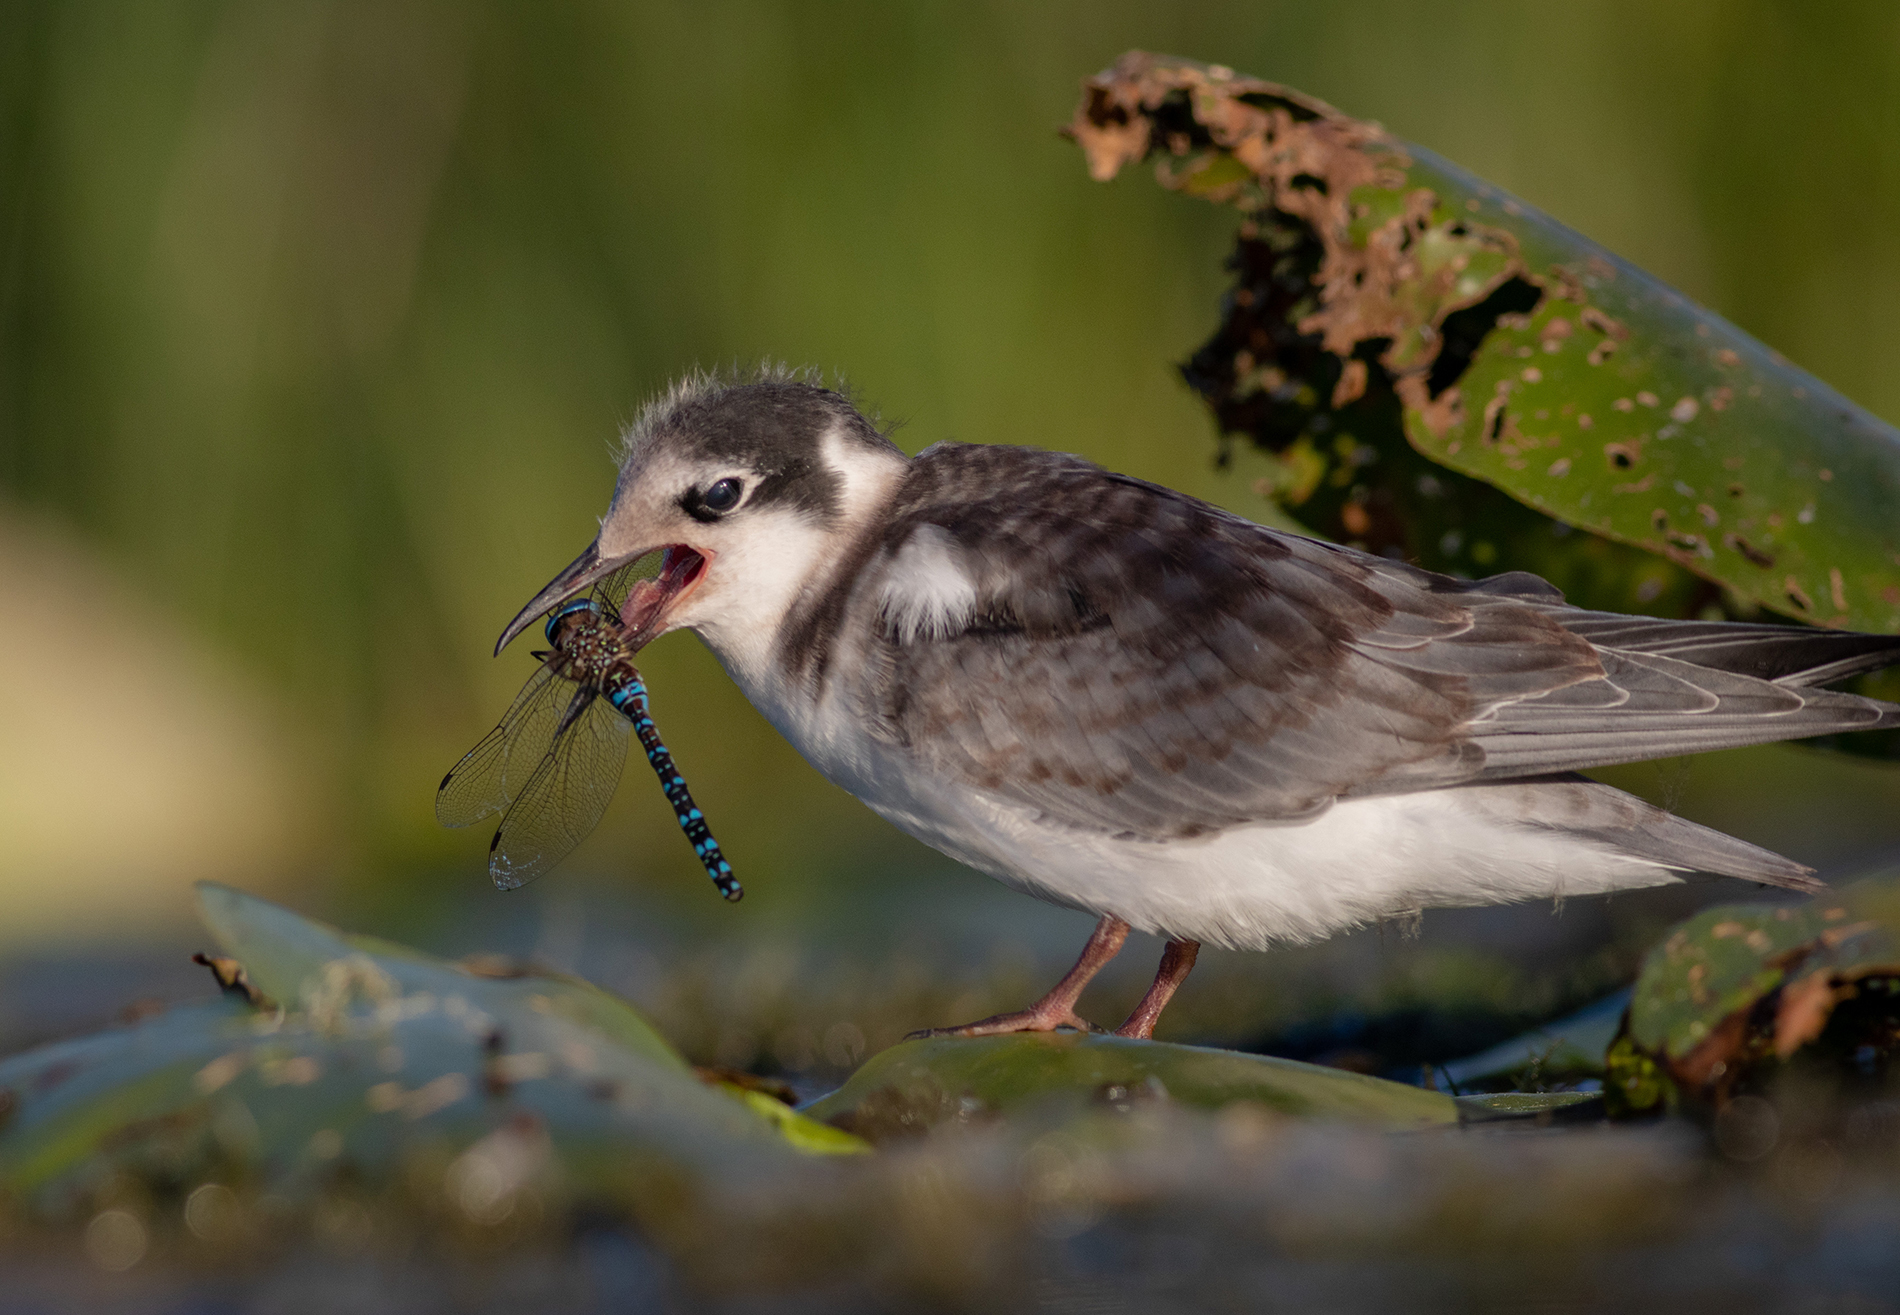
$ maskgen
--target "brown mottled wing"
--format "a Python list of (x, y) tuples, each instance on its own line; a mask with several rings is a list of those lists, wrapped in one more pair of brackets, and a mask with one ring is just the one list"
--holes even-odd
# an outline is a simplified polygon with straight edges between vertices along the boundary
[(978, 591), (978, 614), (957, 634), (902, 643), (889, 634), (881, 701), (885, 731), (937, 768), (1077, 826), (1161, 839), (1201, 833), (1246, 821), (1301, 817), (1375, 781), (1397, 789), (1473, 778), (1484, 762), (1462, 729), (1497, 699), (1529, 697), (1594, 677), (1595, 651), (1529, 606), (1503, 599), (1472, 609), (1458, 592), (1434, 592), (1423, 572), (1378, 570), (1370, 558), (1250, 524), (1169, 490), (1109, 474), (1078, 460), (1018, 449), (953, 448), (928, 453), (886, 541), (894, 551), (924, 522), (946, 529)]
[(1316, 812), (1341, 795), (1389, 793), (1536, 774), (1874, 724), (1884, 706), (1683, 662), (1653, 630), (1630, 653), (1600, 648), (1564, 621), (1602, 616), (1566, 607), (1552, 587), (1526, 575), (1465, 583), (1249, 523), (1185, 496), (1061, 456), (1027, 449), (946, 445), (921, 455), (880, 548), (858, 579), (851, 608), (875, 607), (886, 565), (921, 524), (946, 530), (979, 601), (970, 621), (950, 635), (906, 638), (884, 627), (874, 684), (882, 732), (942, 772), (1077, 827), (1159, 840)]

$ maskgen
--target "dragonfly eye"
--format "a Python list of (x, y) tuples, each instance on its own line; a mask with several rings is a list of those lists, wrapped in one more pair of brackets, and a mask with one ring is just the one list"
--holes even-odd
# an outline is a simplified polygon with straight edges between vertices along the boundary
[(545, 629), (545, 635), (548, 642), (558, 647), (560, 642), (557, 635), (569, 618), (582, 614), (588, 614), (598, 619), (600, 613), (600, 606), (593, 598), (581, 598), (572, 600), (559, 608), (549, 616)]

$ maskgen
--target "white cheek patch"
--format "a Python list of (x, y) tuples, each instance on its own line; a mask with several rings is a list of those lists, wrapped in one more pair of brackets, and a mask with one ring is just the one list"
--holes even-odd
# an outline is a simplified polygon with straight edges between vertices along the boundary
[(900, 642), (908, 643), (920, 638), (945, 639), (963, 628), (974, 614), (977, 603), (977, 588), (958, 560), (959, 552), (951, 535), (939, 526), (925, 524), (914, 530), (893, 559), (879, 596), (883, 618)]

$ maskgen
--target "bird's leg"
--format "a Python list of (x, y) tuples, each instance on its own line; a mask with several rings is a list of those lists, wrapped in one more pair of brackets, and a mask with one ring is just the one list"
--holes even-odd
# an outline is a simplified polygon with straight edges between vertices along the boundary
[(1155, 978), (1148, 991), (1129, 1017), (1114, 1033), (1119, 1036), (1144, 1039), (1150, 1039), (1158, 1017), (1194, 966), (1200, 946), (1198, 942), (1183, 940), (1169, 940)]
[(1024, 1010), (1003, 1014), (957, 1027), (928, 1029), (911, 1033), (907, 1039), (930, 1037), (971, 1037), (1006, 1033), (1052, 1031), (1064, 1025), (1086, 1033), (1094, 1028), (1075, 1014), (1074, 1007), (1090, 980), (1120, 951), (1129, 933), (1129, 923), (1108, 914), (1097, 924), (1075, 965), (1047, 995)]

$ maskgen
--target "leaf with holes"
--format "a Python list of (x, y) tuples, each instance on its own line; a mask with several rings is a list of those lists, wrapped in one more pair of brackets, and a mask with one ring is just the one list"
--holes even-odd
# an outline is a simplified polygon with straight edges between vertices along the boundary
[(1236, 208), (1243, 214), (1224, 323), (1183, 370), (1214, 408), (1222, 428), (1282, 457), (1300, 476), (1270, 481), (1304, 522), (1324, 534), (1445, 570), (1479, 575), (1508, 566), (1546, 574), (1580, 604), (1689, 615), (1720, 596), (1823, 624), (1893, 632), (1900, 620), (1900, 434), (1726, 322), (1543, 214), (1432, 154), (1297, 92), (1217, 67), (1134, 52), (1089, 81), (1069, 129), (1098, 180), (1154, 155), (1163, 184)]

